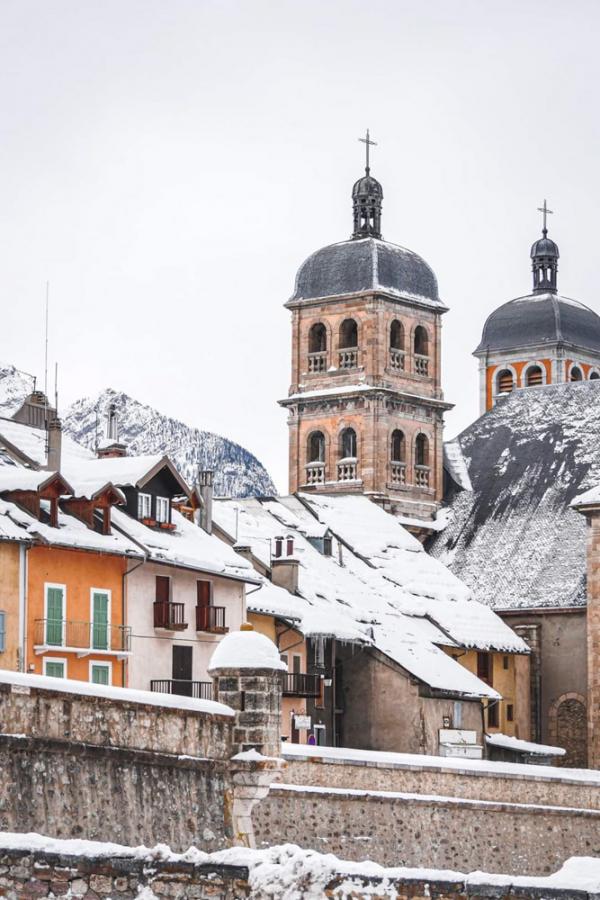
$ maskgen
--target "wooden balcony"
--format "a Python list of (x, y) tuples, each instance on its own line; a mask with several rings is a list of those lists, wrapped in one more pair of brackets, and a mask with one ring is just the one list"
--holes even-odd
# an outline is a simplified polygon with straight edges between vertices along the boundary
[(225, 623), (226, 616), (225, 615), (226, 610), (225, 607), (213, 606), (202, 606), (198, 605), (196, 608), (196, 632), (205, 632), (217, 634), (225, 634), (228, 630)]
[(154, 601), (154, 628), (160, 628), (173, 631), (179, 631), (184, 630), (189, 626), (185, 621), (185, 608), (183, 603), (178, 603), (162, 601)]
[(283, 696), (306, 697), (320, 697), (320, 676), (315, 674), (297, 673), (284, 673), (283, 678)]
[(59, 648), (67, 652), (76, 652), (80, 657), (92, 653), (126, 655), (131, 651), (131, 627), (101, 623), (55, 619), (39, 619), (34, 622), (34, 650), (39, 654), (51, 649)]
[(178, 679), (161, 679), (159, 680), (151, 680), (150, 685), (150, 691), (155, 692), (190, 697), (196, 699), (213, 700), (213, 685), (211, 681), (197, 681)]

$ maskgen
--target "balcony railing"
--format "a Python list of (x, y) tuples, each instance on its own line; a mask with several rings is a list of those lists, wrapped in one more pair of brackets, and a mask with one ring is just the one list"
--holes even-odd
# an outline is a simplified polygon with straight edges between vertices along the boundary
[(316, 463), (311, 463), (306, 466), (306, 485), (324, 484), (325, 480), (325, 466), (324, 462), (314, 462)]
[(421, 466), (417, 465), (415, 468), (415, 482), (417, 486), (422, 487), (429, 487), (430, 481), (430, 470), (428, 466)]
[(311, 697), (320, 697), (320, 676), (315, 674), (295, 673), (284, 673), (283, 680), (283, 696)]
[(154, 628), (163, 628), (169, 630), (185, 630), (188, 626), (185, 620), (185, 611), (184, 604), (180, 603), (161, 601), (154, 601)]
[(162, 680), (151, 680), (150, 685), (150, 690), (154, 692), (191, 697), (196, 699), (213, 700), (213, 686), (212, 682), (195, 681), (180, 679), (164, 679)]
[(405, 366), (405, 356), (404, 352), (396, 349), (390, 349), (390, 365), (392, 369), (399, 370), (404, 370)]
[(356, 368), (358, 364), (358, 348), (348, 348), (339, 351), (339, 368), (345, 369), (352, 368)]
[(337, 464), (337, 471), (338, 481), (353, 481), (357, 480), (357, 462), (342, 462)]
[(327, 359), (327, 352), (315, 352), (308, 354), (308, 373), (317, 373), (326, 371)]
[(391, 462), (391, 483), (398, 485), (406, 485), (406, 465), (402, 462)]
[(213, 606), (196, 606), (196, 631), (214, 633), (224, 633), (228, 630), (225, 624), (225, 607)]
[(423, 355), (415, 354), (415, 371), (417, 375), (424, 376), (428, 376), (429, 357)]
[(131, 645), (131, 627), (101, 623), (85, 622), (56, 619), (41, 619), (34, 622), (34, 642), (36, 646), (58, 647), (89, 651), (102, 651), (118, 653), (129, 653)]

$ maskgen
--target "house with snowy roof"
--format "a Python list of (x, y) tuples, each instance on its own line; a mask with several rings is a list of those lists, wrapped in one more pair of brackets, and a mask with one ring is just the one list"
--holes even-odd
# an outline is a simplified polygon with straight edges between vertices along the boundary
[[(499, 730), (489, 712), (493, 708), (505, 709), (506, 699), (512, 706), (512, 723), (503, 711), (496, 719), (515, 733), (521, 721), (528, 722), (527, 690), (522, 688), (523, 708), (518, 705), (519, 683), (528, 683), (527, 645), (489, 609), (471, 599), (469, 590), (441, 564), (426, 553), (420, 543), (392, 516), (363, 496), (299, 494), (285, 497), (214, 501), (214, 530), (248, 557), (262, 577), (262, 587), (247, 596), (249, 617), (255, 626), (274, 639), (289, 667), (288, 676), (300, 675), (306, 679), (306, 695), (293, 697), (284, 709), (282, 731), (290, 740), (305, 742), (311, 733), (317, 743), (374, 749), (424, 753), (479, 752), (483, 743), (484, 708), (492, 730)], [(506, 668), (507, 698), (487, 681), (490, 664), (497, 657)], [(451, 743), (465, 739), (470, 746), (457, 751)], [(304, 727), (293, 726), (296, 715)]]
[(4, 564), (4, 590), (0, 624), (4, 624), (6, 665), (42, 674), (197, 696), (211, 695), (207, 664), (217, 642), (230, 629), (238, 629), (245, 616), (245, 586), (259, 581), (249, 564), (200, 525), (200, 511), (210, 507), (209, 478), (204, 479), (207, 496), (203, 499), (196, 489), (190, 489), (167, 457), (128, 457), (120, 442), (107, 434), (99, 458), (62, 435), (55, 413), (37, 394), (28, 398), (13, 419), (0, 419), (0, 554)]
[(558, 245), (548, 237), (545, 221), (543, 235), (532, 247), (533, 291), (499, 306), (485, 322), (480, 343), (474, 353), (480, 363), (481, 417), (445, 446), (445, 504), (438, 518), (441, 527), (430, 533), (427, 549), (470, 587), (475, 598), (495, 610), (531, 646), (531, 740), (566, 748), (563, 763), (570, 766), (600, 765), (600, 755), (591, 747), (600, 726), (592, 724), (598, 708), (593, 687), (597, 666), (597, 622), (590, 615), (594, 599), (595, 569), (591, 569), (592, 533), (593, 506), (585, 492), (600, 482), (600, 316), (584, 304), (557, 294)]

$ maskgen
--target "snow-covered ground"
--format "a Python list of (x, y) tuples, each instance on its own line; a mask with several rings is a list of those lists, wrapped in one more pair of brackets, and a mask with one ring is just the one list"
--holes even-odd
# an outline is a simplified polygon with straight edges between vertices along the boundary
[[(387, 890), (393, 891), (393, 880), (408, 879), (433, 882), (447, 880), (462, 882), (465, 886), (492, 885), (505, 888), (516, 887), (581, 890), (592, 893), (600, 892), (600, 858), (574, 857), (565, 862), (559, 871), (548, 876), (513, 876), (506, 874), (493, 874), (476, 871), (470, 873), (426, 868), (385, 867), (369, 861), (353, 862), (342, 860), (331, 854), (323, 854), (288, 844), (262, 850), (234, 847), (209, 854), (192, 847), (182, 854), (174, 854), (167, 845), (128, 847), (118, 844), (75, 839), (69, 840), (57, 839), (33, 833), (23, 834), (0, 832), (0, 849), (69, 855), (96, 859), (123, 858), (174, 863), (221, 864), (247, 867), (250, 871), (251, 897), (257, 900), (276, 897), (280, 900), (321, 900), (326, 886), (333, 879), (341, 876), (341, 882), (334, 896), (341, 897), (353, 889), (360, 889), (362, 897), (381, 897), (387, 880)], [(360, 878), (376, 879), (374, 884), (362, 884)], [(150, 900), (155, 896), (147, 887), (145, 897)]]

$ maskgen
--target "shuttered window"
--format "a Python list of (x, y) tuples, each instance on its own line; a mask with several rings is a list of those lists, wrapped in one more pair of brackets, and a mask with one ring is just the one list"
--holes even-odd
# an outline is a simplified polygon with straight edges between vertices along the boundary
[(44, 662), (44, 673), (46, 676), (64, 678), (65, 676), (65, 663), (61, 661), (50, 660), (46, 659)]
[(211, 582), (204, 580), (197, 580), (197, 604), (201, 607), (206, 607), (211, 605)]
[(170, 578), (167, 576), (156, 576), (156, 601), (168, 603), (170, 599)]
[(91, 664), (91, 682), (95, 684), (104, 685), (110, 685), (110, 667), (103, 664)]
[(62, 587), (52, 587), (48, 586), (46, 589), (46, 639), (44, 643), (55, 646), (61, 646), (63, 641), (64, 591)]
[(94, 592), (92, 599), (93, 622), (92, 627), (92, 645), (94, 649), (108, 650), (109, 646), (108, 633), (109, 625), (109, 595), (105, 592)]

